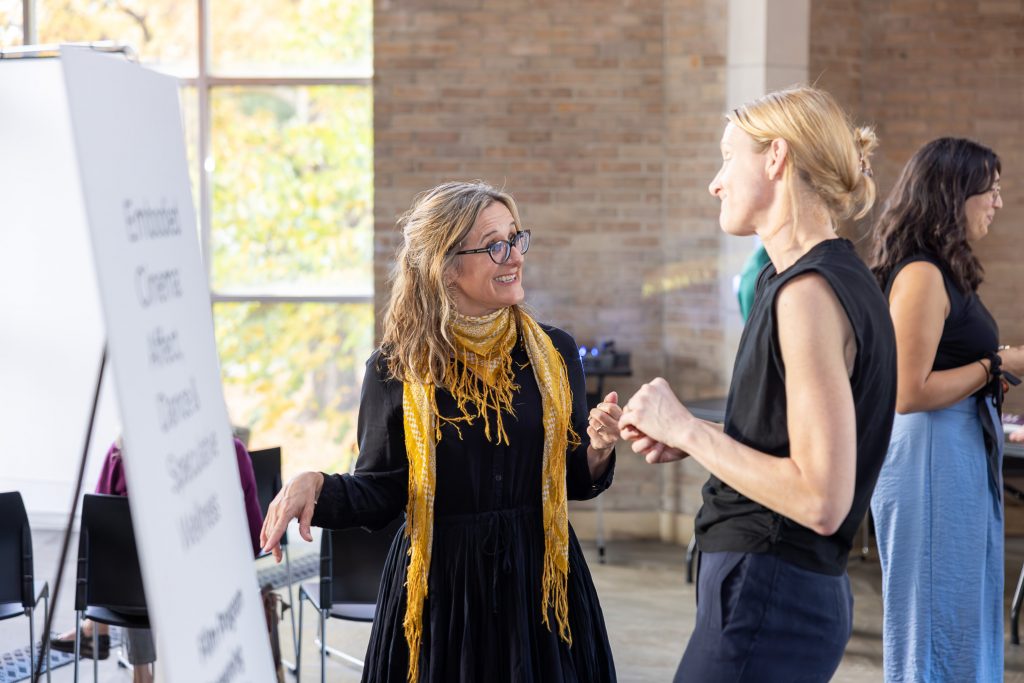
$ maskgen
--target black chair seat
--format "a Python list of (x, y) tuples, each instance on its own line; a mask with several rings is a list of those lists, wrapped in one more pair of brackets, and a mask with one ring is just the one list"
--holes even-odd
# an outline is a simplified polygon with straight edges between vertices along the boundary
[(0, 620), (3, 620), (17, 616), (21, 616), (25, 615), (25, 608), (20, 601), (14, 602), (0, 603)]
[[(45, 622), (49, 607), (49, 589), (47, 581), (36, 581), (34, 574), (31, 532), (27, 515), (20, 492), (0, 492), (0, 621), (19, 616), (27, 616), (29, 623), (29, 648), (32, 671), (25, 674), (38, 675), (34, 667), (48, 658), (48, 638), (44, 638), (41, 647), (42, 653), (38, 660), (31, 654), (35, 652), (35, 614), (39, 602), (43, 601), (42, 617)], [(50, 681), (50, 667), (46, 666), (47, 681)]]
[(124, 611), (98, 606), (88, 606), (84, 612), (84, 617), (95, 622), (123, 627), (141, 629), (146, 629), (150, 628), (148, 616), (144, 613), (140, 614), (134, 611)]
[[(362, 622), (372, 622), (375, 616), (376, 604), (363, 602), (338, 602), (330, 605), (330, 617)], [(300, 589), (302, 593), (299, 597), (309, 600), (317, 611), (322, 610), (320, 596), (320, 581), (308, 581), (301, 584)]]
[(376, 604), (354, 603), (337, 603), (332, 606), (330, 613), (331, 617), (363, 622), (373, 622), (376, 610)]

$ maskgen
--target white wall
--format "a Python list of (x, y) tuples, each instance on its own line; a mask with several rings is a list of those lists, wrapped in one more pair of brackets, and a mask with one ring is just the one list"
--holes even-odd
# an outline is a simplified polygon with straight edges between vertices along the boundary
[[(98, 369), (104, 334), (71, 135), (62, 73), (58, 59), (0, 61), (0, 231), (0, 491), (21, 490), (34, 527), (55, 527), (65, 523), (72, 501), (72, 488), (82, 450)], [(105, 381), (83, 488), (92, 492), (103, 455), (118, 431), (116, 401), (109, 376)]]

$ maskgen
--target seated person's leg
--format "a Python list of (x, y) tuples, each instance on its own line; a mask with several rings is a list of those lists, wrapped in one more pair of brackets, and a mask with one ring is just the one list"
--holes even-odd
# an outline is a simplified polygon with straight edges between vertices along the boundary
[(133, 683), (150, 683), (153, 679), (151, 665), (156, 659), (154, 644), (151, 629), (139, 629), (123, 628), (128, 661), (133, 667)]
[[(82, 624), (82, 631), (80, 647), (81, 658), (92, 658), (103, 660), (108, 658), (110, 645), (109, 634), (109, 626), (105, 624), (94, 624), (90, 619), (83, 619)], [(76, 631), (72, 630), (50, 640), (51, 648), (56, 651), (74, 654), (75, 636)], [(98, 638), (98, 651), (94, 656), (92, 636), (94, 626), (97, 630)]]

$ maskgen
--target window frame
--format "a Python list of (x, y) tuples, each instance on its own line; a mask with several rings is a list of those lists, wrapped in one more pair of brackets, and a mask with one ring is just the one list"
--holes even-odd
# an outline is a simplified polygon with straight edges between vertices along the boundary
[[(264, 304), (281, 303), (307, 303), (374, 304), (374, 294), (357, 295), (278, 295), (268, 291), (242, 295), (221, 293), (213, 289), (213, 259), (206, 256), (210, 253), (212, 210), (211, 191), (212, 174), (211, 143), (211, 113), (212, 91), (219, 88), (238, 87), (297, 87), (320, 86), (352, 86), (372, 88), (373, 73), (338, 76), (256, 76), (232, 77), (218, 76), (211, 72), (209, 0), (194, 0), (197, 4), (197, 69), (195, 77), (177, 78), (180, 88), (195, 87), (198, 112), (198, 148), (196, 157), (199, 199), (199, 221), (201, 251), (211, 288), (211, 304), (255, 302)], [(29, 46), (37, 44), (36, 6), (37, 0), (22, 0), (23, 20), (23, 44)]]

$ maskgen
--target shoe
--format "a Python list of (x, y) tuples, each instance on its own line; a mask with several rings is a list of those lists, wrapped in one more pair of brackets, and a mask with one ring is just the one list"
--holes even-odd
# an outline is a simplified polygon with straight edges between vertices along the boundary
[[(93, 648), (93, 640), (91, 636), (86, 636), (83, 634), (81, 638), (80, 649), (80, 658), (91, 658), (99, 660), (105, 660), (109, 657), (110, 647), (110, 636), (106, 634), (102, 634), (98, 635), (98, 651), (94, 657)], [(50, 639), (50, 649), (56, 651), (74, 654), (75, 644), (75, 640), (73, 636), (69, 638), (63, 638), (55, 637)]]

